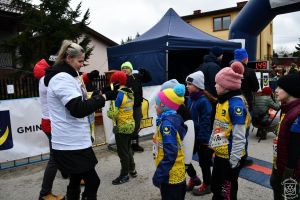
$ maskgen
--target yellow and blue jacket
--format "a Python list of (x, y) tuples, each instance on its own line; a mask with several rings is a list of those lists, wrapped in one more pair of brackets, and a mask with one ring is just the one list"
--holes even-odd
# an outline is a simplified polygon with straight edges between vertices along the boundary
[(123, 87), (118, 90), (118, 94), (113, 106), (112, 103), (107, 113), (108, 117), (114, 120), (115, 120), (117, 128), (117, 132), (123, 134), (132, 134), (134, 130), (135, 126), (135, 124), (133, 116), (133, 111), (134, 99), (132, 90), (128, 88), (124, 87)]
[(161, 183), (168, 184), (178, 184), (184, 182), (186, 177), (184, 158), (184, 152), (182, 144), (182, 141), (186, 134), (187, 129), (181, 116), (176, 113), (176, 111), (170, 110), (163, 113), (157, 117), (157, 130), (153, 137), (153, 153), (156, 167), (157, 167), (153, 177), (153, 183), (156, 187), (160, 187)]
[(245, 147), (246, 139), (245, 135), (246, 129), (250, 123), (250, 115), (246, 106), (245, 101), (242, 96), (238, 95), (239, 96), (234, 96), (221, 103), (217, 103), (216, 112), (212, 135), (210, 141), (210, 147), (215, 150), (215, 155), (222, 158), (229, 159), (232, 163), (236, 164), (245, 154)]

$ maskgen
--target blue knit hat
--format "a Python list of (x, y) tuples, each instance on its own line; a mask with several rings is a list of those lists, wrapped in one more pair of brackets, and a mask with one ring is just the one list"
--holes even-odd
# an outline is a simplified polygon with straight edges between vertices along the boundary
[(243, 48), (239, 49), (236, 49), (234, 52), (234, 60), (242, 62), (248, 62), (248, 56), (247, 51)]

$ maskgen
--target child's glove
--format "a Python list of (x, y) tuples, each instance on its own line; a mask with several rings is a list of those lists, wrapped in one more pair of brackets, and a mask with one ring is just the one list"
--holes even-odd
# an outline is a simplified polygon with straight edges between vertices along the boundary
[(108, 91), (104, 93), (106, 97), (106, 100), (115, 100), (117, 97), (118, 91)]

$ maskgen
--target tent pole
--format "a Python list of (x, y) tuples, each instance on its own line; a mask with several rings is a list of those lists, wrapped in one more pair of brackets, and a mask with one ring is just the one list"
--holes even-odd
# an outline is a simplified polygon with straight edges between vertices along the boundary
[[(168, 63), (169, 63), (168, 58), (168, 50), (166, 50), (166, 81), (168, 81), (168, 71), (169, 73), (168, 68), (169, 68)], [(168, 46), (168, 41), (166, 44), (167, 48)]]

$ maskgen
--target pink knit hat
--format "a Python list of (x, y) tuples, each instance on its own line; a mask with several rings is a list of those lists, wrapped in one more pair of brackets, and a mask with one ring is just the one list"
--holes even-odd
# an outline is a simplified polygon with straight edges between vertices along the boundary
[(224, 88), (230, 90), (236, 90), (241, 88), (241, 79), (243, 78), (244, 68), (243, 64), (239, 62), (233, 62), (230, 67), (226, 67), (219, 71), (216, 75), (215, 79), (216, 83), (223, 87)]

